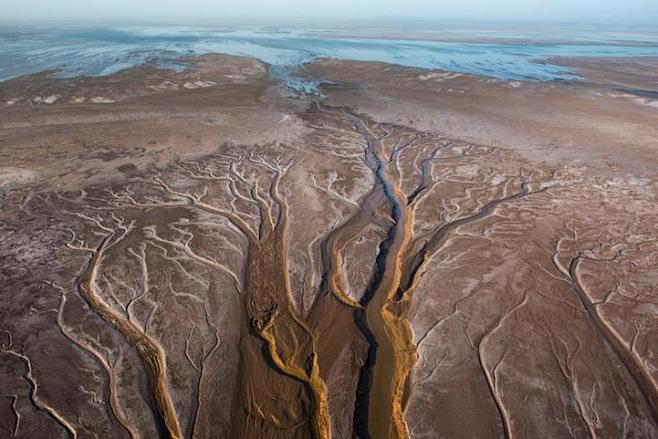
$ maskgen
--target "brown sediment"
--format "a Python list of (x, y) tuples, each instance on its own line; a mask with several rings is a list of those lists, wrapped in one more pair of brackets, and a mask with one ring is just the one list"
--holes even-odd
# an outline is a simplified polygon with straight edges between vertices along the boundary
[[(345, 230), (363, 216), (372, 219), (372, 199), (388, 200), (392, 223), (387, 232), (387, 237), (380, 245), (380, 255), (377, 263), (378, 269), (360, 306), (364, 308), (364, 335), (371, 340), (371, 358), (365, 367), (369, 370), (363, 376), (362, 397), (368, 400), (359, 404), (368, 412), (359, 415), (367, 418), (367, 428), (357, 427), (363, 436), (406, 438), (409, 434), (404, 417), (405, 394), (408, 390), (408, 380), (416, 362), (416, 349), (411, 328), (406, 318), (410, 299), (422, 267), (437, 250), (446, 233), (462, 225), (485, 218), (500, 204), (527, 196), (531, 193), (528, 182), (523, 182), (518, 192), (489, 202), (475, 213), (458, 218), (439, 227), (428, 240), (414, 240), (413, 228), (415, 207), (430, 186), (428, 164), (437, 157), (438, 147), (421, 164), (420, 184), (408, 194), (403, 191), (398, 161), (400, 152), (414, 141), (400, 144), (387, 153), (380, 141), (387, 133), (378, 138), (372, 133), (362, 118), (343, 110), (333, 111), (316, 103), (318, 110), (335, 116), (347, 118), (364, 140), (364, 161), (373, 174), (376, 182), (360, 209), (360, 213), (344, 224)], [(329, 286), (332, 291), (341, 290), (336, 286), (338, 275), (334, 273), (329, 276)], [(340, 264), (340, 256), (335, 247), (330, 245), (335, 254), (335, 263), (326, 263), (330, 268)], [(345, 303), (351, 304), (344, 292), (338, 292), (337, 296)], [(337, 232), (330, 237), (331, 244), (339, 236)], [(468, 150), (456, 157), (460, 158), (468, 155)], [(543, 193), (547, 188), (542, 188), (532, 193)]]
[[(235, 213), (211, 207), (189, 193), (178, 192), (158, 178), (156, 180), (168, 194), (191, 201), (191, 205), (228, 219), (244, 236), (247, 241), (247, 262), (243, 287), (235, 286), (245, 293), (244, 298), (250, 330), (265, 343), (266, 362), (259, 365), (254, 355), (247, 353), (255, 348), (243, 345), (241, 349), (246, 375), (257, 375), (267, 364), (279, 372), (304, 384), (311, 395), (311, 421), (314, 438), (330, 439), (330, 424), (327, 405), (326, 385), (319, 371), (316, 336), (313, 331), (293, 307), (288, 276), (285, 235), (288, 216), (288, 205), (279, 192), (279, 182), (289, 165), (272, 165), (252, 155), (247, 159), (252, 163), (273, 174), (267, 194), (268, 200), (263, 199), (256, 183), (251, 183), (235, 169), (235, 161), (229, 165), (230, 173), (228, 179), (234, 196), (254, 205), (258, 212), (258, 226), (256, 230)], [(248, 400), (242, 403), (244, 409), (252, 403), (248, 399), (251, 392), (244, 389), (241, 396)], [(239, 429), (241, 436), (248, 435), (249, 422), (245, 422)], [(244, 336), (240, 343), (253, 344), (255, 340)], [(245, 196), (241, 191), (246, 191), (249, 195)]]
[(67, 299), (67, 294), (65, 289), (51, 283), (51, 286), (59, 291), (61, 295), (61, 300), (58, 312), (58, 324), (62, 333), (73, 343), (91, 354), (103, 367), (108, 377), (108, 383), (109, 405), (113, 415), (124, 430), (127, 432), (131, 439), (135, 439), (138, 435), (129, 423), (121, 409), (119, 399), (117, 395), (117, 382), (116, 377), (111, 365), (100, 353), (87, 343), (76, 338), (66, 326), (63, 318), (63, 314)]
[[(363, 121), (355, 116), (339, 111), (336, 115), (350, 122), (365, 140), (366, 163), (375, 176), (377, 182), (359, 210), (351, 219), (331, 233), (323, 245), (326, 282), (327, 287), (340, 302), (357, 309), (365, 306), (365, 320), (376, 344), (376, 360), (374, 364), (368, 407), (370, 423), (368, 430), (375, 437), (407, 437), (407, 431), (403, 416), (402, 400), (406, 382), (415, 362), (415, 349), (410, 328), (403, 316), (392, 313), (388, 308), (395, 298), (401, 279), (401, 265), (411, 242), (413, 215), (413, 206), (409, 207), (400, 186), (399, 171), (392, 171), (384, 161), (384, 150), (367, 130)], [(245, 285), (247, 307), (252, 330), (265, 341), (268, 355), (275, 369), (306, 384), (311, 392), (314, 409), (312, 418), (314, 435), (321, 438), (330, 438), (327, 408), (326, 385), (320, 376), (316, 348), (316, 335), (291, 306), (286, 264), (285, 233), (287, 214), (287, 206), (278, 193), (278, 179), (284, 170), (280, 168), (275, 170), (269, 196), (274, 206), (269, 206), (254, 187), (250, 187), (251, 202), (257, 205), (259, 216), (258, 232), (233, 213), (211, 208), (189, 194), (177, 192), (158, 179), (162, 187), (170, 194), (188, 199), (193, 205), (227, 217), (248, 239), (248, 249)], [(373, 220), (375, 210), (384, 199), (391, 203), (393, 225), (388, 233), (389, 237), (382, 245), (386, 250), (382, 270), (375, 276), (372, 295), (361, 306), (342, 290), (339, 269), (341, 262), (336, 243), (343, 233)], [(235, 180), (246, 182), (231, 168)], [(319, 111), (328, 112), (318, 104)], [(259, 370), (253, 364), (250, 370)]]
[[(430, 156), (421, 162), (420, 184), (408, 194), (402, 190), (398, 158), (399, 152), (411, 142), (398, 145), (387, 157), (379, 141), (366, 126), (362, 120), (352, 115), (356, 130), (364, 137), (373, 162), (369, 165), (379, 180), (384, 193), (391, 204), (393, 224), (389, 230), (388, 241), (382, 244), (385, 250), (380, 265), (380, 272), (372, 285), (373, 293), (366, 305), (366, 318), (368, 329), (374, 338), (376, 349), (369, 392), (368, 409), (368, 432), (374, 437), (404, 438), (409, 436), (408, 428), (404, 418), (404, 403), (409, 377), (416, 363), (416, 349), (411, 328), (406, 318), (413, 290), (417, 284), (423, 267), (438, 250), (443, 239), (449, 231), (471, 222), (480, 220), (491, 214), (498, 205), (530, 195), (529, 182), (523, 182), (519, 191), (511, 195), (507, 195), (489, 202), (474, 213), (455, 219), (440, 226), (429, 238), (415, 239), (413, 231), (414, 215), (417, 203), (431, 187), (428, 164), (437, 159), (437, 152), (451, 144), (436, 147)], [(451, 158), (461, 158), (470, 155), (468, 150)], [(531, 193), (543, 193), (548, 188), (541, 188)]]
[[(551, 261), (563, 278), (570, 286), (585, 310), (590, 321), (598, 334), (614, 353), (636, 384), (647, 404), (651, 409), (651, 413), (655, 421), (658, 422), (658, 385), (642, 364), (642, 359), (638, 359), (634, 350), (633, 342), (625, 343), (617, 332), (607, 323), (601, 317), (594, 302), (584, 288), (579, 277), (579, 266), (583, 260), (613, 261), (618, 255), (608, 259), (602, 259), (585, 255), (587, 251), (581, 251), (569, 261), (568, 267), (564, 267), (559, 261), (562, 241), (566, 238), (561, 238), (557, 242), (551, 256)], [(573, 241), (578, 240), (575, 230), (572, 237)]]
[[(70, 438), (77, 439), (79, 433), (74, 426), (68, 421), (54, 408), (48, 404), (42, 401), (38, 394), (39, 385), (33, 374), (32, 362), (28, 356), (24, 354), (11, 349), (5, 349), (4, 346), (0, 353), (2, 355), (13, 357), (24, 363), (26, 370), (24, 377), (30, 384), (31, 389), (29, 398), (32, 405), (49, 416), (54, 421), (62, 427)], [(15, 433), (20, 423), (20, 417), (15, 409), (15, 399), (12, 404), (16, 418), (16, 423), (13, 430)]]
[(311, 420), (315, 437), (325, 439), (330, 437), (325, 382), (320, 376), (315, 334), (292, 307), (285, 258), (286, 253), (283, 233), (285, 229), (285, 206), (280, 206), (279, 220), (274, 231), (269, 230), (259, 242), (250, 243), (247, 271), (247, 279), (245, 283), (246, 297), (252, 330), (265, 341), (269, 358), (279, 371), (305, 384), (310, 392), (312, 408)]
[(406, 381), (415, 363), (416, 355), (412, 334), (408, 323), (403, 316), (393, 314), (388, 307), (395, 298), (401, 279), (401, 265), (411, 242), (412, 234), (413, 212), (407, 205), (406, 196), (401, 190), (399, 178), (395, 181), (389, 168), (384, 160), (382, 149), (360, 119), (354, 119), (356, 128), (365, 138), (368, 148), (368, 152), (374, 161), (371, 166), (382, 186), (387, 198), (392, 203), (392, 217), (394, 224), (390, 230), (383, 265), (383, 272), (377, 278), (372, 297), (366, 305), (366, 321), (376, 343), (375, 361), (373, 366), (368, 407), (369, 432), (372, 437), (392, 437), (401, 438), (409, 436), (403, 415), (402, 400)]
[[(59, 102), (49, 107), (21, 103), (0, 109), (9, 119), (3, 145), (65, 140), (47, 171), (25, 172), (18, 161), (2, 175), (15, 185), (7, 190), (13, 230), (1, 223), (3, 252), (10, 244), (49, 269), (25, 261), (2, 265), (18, 293), (2, 312), (2, 327), (18, 333), (40, 376), (36, 409), (55, 415), (35, 422), (36, 428), (52, 427), (53, 419), (72, 435), (97, 427), (99, 437), (145, 437), (344, 438), (579, 436), (653, 437), (657, 431), (652, 279), (655, 182), (645, 175), (621, 176), (617, 168), (604, 176), (583, 165), (534, 163), (511, 151), (435, 131), (425, 118), (465, 101), (469, 111), (488, 110), (478, 102), (511, 102), (504, 116), (534, 111), (528, 102), (547, 90), (572, 103), (559, 85), (489, 83), (480, 78), (461, 77), (433, 82), (419, 79), (419, 71), (382, 65), (323, 62), (314, 67), (338, 65), (336, 75), (366, 75), (373, 86), (328, 91), (323, 101), (289, 98), (263, 79), (264, 69), (256, 61), (223, 59), (211, 65), (228, 69), (232, 82), (246, 70), (251, 77), (221, 85), (213, 70), (180, 74), (135, 71), (121, 76), (130, 86), (105, 108)], [(27, 434), (35, 407), (21, 406), (22, 370), (0, 370), (18, 379), (0, 408), (10, 419), (4, 429)], [(611, 240), (597, 231), (606, 230), (631, 251), (610, 274), (596, 264), (600, 244)], [(572, 217), (580, 234), (573, 247), (590, 249), (565, 262), (551, 246)], [(30, 276), (61, 291), (60, 301), (20, 284), (22, 266), (30, 266)], [(61, 169), (76, 150), (84, 184), (72, 191)], [(219, 84), (215, 88), (187, 91), (180, 84), (198, 74)], [(383, 114), (368, 100), (392, 97), (401, 104)], [(59, 357), (32, 336), (34, 327), (63, 354)], [(20, 186), (25, 178), (48, 182), (48, 188)], [(49, 244), (54, 260), (32, 252), (46, 247), (31, 234)], [(53, 375), (67, 377), (66, 392), (58, 392)], [(143, 76), (153, 75), (154, 89), (141, 84)], [(632, 113), (623, 113), (616, 122), (625, 127)], [(54, 285), (73, 286), (76, 278), (79, 295)], [(44, 354), (53, 365), (42, 377)], [(69, 233), (75, 233), (67, 249), (59, 250)], [(26, 317), (4, 317), (25, 307)], [(104, 79), (94, 79), (89, 87), (104, 87)], [(591, 117), (597, 127), (606, 111)], [(540, 134), (554, 140), (560, 131)], [(128, 133), (118, 136), (117, 121)], [(341, 105), (357, 95), (362, 101)], [(65, 123), (72, 132), (58, 132)]]
[[(364, 140), (365, 163), (375, 177), (375, 184), (357, 211), (350, 219), (330, 233), (322, 244), (324, 285), (339, 302), (357, 310), (364, 308), (365, 337), (372, 338), (374, 359), (368, 380), (367, 402), (368, 434), (374, 437), (408, 437), (408, 432), (403, 412), (403, 401), (408, 378), (417, 360), (412, 331), (405, 317), (406, 303), (399, 303), (397, 296), (403, 277), (403, 264), (412, 245), (413, 237), (412, 227), (415, 206), (401, 188), (401, 179), (397, 161), (399, 153), (406, 145), (401, 145), (386, 158), (384, 149), (361, 118), (342, 110), (329, 110), (316, 103), (317, 110), (348, 122)], [(259, 194), (257, 186), (247, 187), (252, 203), (257, 207), (259, 220), (258, 232), (234, 213), (211, 207), (193, 195), (175, 190), (158, 178), (159, 183), (167, 193), (187, 200), (194, 206), (225, 217), (244, 235), (248, 242), (246, 273), (244, 285), (246, 306), (251, 328), (265, 342), (267, 356), (276, 370), (305, 384), (310, 391), (313, 408), (312, 422), (314, 435), (320, 438), (330, 438), (330, 423), (327, 408), (326, 385), (320, 374), (315, 333), (292, 306), (287, 273), (285, 235), (288, 206), (278, 193), (278, 180), (287, 168), (260, 162), (274, 174), (269, 192), (270, 204)], [(340, 278), (341, 255), (339, 241), (345, 237), (345, 233), (356, 230), (373, 221), (383, 201), (390, 203), (391, 225), (383, 242), (379, 268), (362, 303), (355, 302), (343, 289)], [(247, 182), (231, 165), (230, 185)], [(473, 218), (480, 218), (494, 208), (495, 204), (486, 208)], [(255, 364), (249, 364), (250, 374), (259, 369)], [(418, 192), (422, 191), (427, 177), (423, 176)], [(234, 196), (245, 198), (234, 186)], [(433, 251), (422, 248), (423, 258)], [(319, 309), (326, 302), (317, 302)]]
[(153, 405), (153, 411), (160, 429), (161, 435), (166, 438), (177, 439), (183, 438), (177, 415), (170, 396), (168, 387), (165, 354), (161, 346), (152, 338), (121, 314), (108, 305), (97, 290), (96, 280), (98, 275), (99, 268), (107, 250), (122, 239), (125, 235), (112, 233), (108, 236), (104, 237), (98, 247), (94, 250), (89, 264), (79, 279), (79, 291), (94, 312), (120, 332), (139, 357), (146, 374), (149, 396)]

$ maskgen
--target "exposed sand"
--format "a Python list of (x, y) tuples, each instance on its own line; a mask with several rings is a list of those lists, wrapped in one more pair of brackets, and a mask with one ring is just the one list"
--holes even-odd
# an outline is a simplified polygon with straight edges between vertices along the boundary
[(295, 96), (267, 77), (267, 66), (253, 59), (206, 55), (181, 74), (144, 66), (103, 78), (52, 79), (43, 73), (0, 83), (0, 285), (4, 305), (0, 310), (0, 432), (7, 437), (42, 438), (76, 437), (419, 438), (658, 437), (658, 128), (652, 74), (635, 61), (613, 66), (598, 60), (563, 60), (581, 69), (587, 80), (578, 84), (503, 82), (440, 71), (430, 72), (372, 63), (322, 61), (303, 70), (341, 83), (323, 87), (323, 97)]
[[(409, 125), (422, 130), (437, 130), (448, 135), (484, 144), (502, 146), (519, 152), (530, 159), (555, 163), (566, 160), (612, 168), (615, 173), (619, 167), (632, 172), (652, 173), (658, 166), (658, 109), (628, 92), (620, 91), (616, 81), (623, 73), (611, 74), (615, 70), (608, 62), (594, 59), (588, 62), (571, 60), (570, 64), (588, 66), (581, 73), (588, 75), (584, 83), (564, 84), (510, 81), (506, 82), (457, 74), (432, 73), (377, 63), (361, 63), (331, 60), (306, 67), (308, 74), (323, 75), (332, 81), (355, 85), (343, 87), (325, 87), (331, 103), (336, 105), (355, 106), (380, 121)], [(635, 65), (635, 76), (626, 77), (625, 88), (637, 90), (658, 90), (658, 60), (645, 58), (639, 66)], [(602, 64), (609, 69), (602, 72), (596, 68)]]

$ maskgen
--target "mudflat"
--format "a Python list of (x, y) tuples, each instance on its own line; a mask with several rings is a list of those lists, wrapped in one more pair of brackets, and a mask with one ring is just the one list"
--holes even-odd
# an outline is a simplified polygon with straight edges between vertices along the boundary
[(323, 60), (304, 66), (297, 75), (327, 78), (316, 95), (298, 95), (270, 77), (266, 64), (250, 58), (210, 55), (190, 59), (182, 73), (146, 65), (103, 77), (55, 78), (47, 72), (0, 82), (0, 382), (0, 429), (2, 437), (331, 438), (658, 437), (658, 83), (655, 59), (565, 59), (554, 61), (577, 69), (583, 79), (576, 82), (504, 81), (450, 72), (421, 70), (379, 63)]

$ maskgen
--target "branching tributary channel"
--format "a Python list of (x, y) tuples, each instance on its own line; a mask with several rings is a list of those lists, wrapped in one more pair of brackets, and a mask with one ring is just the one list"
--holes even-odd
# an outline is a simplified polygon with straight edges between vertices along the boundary
[[(429, 258), (438, 250), (449, 232), (459, 226), (482, 219), (490, 214), (499, 204), (546, 190), (540, 189), (531, 193), (528, 182), (522, 182), (517, 192), (494, 199), (475, 211), (447, 222), (436, 229), (431, 235), (418, 238), (414, 237), (414, 214), (418, 204), (434, 185), (429, 164), (441, 150), (449, 148), (449, 144), (437, 146), (429, 157), (425, 159), (421, 167), (420, 184), (407, 194), (403, 189), (399, 158), (402, 151), (414, 143), (415, 139), (400, 144), (389, 151), (385, 150), (382, 139), (375, 136), (365, 121), (353, 114), (341, 111), (365, 141), (364, 161), (375, 177), (375, 184), (361, 209), (373, 209), (377, 207), (373, 199), (385, 200), (390, 207), (391, 222), (386, 238), (381, 244), (376, 266), (376, 271), (361, 303), (364, 309), (360, 313), (364, 335), (372, 342), (369, 357), (361, 378), (362, 401), (357, 401), (356, 432), (361, 437), (386, 438), (408, 438), (408, 431), (404, 416), (404, 405), (408, 395), (407, 384), (417, 358), (412, 330), (406, 318), (413, 292)], [(375, 211), (370, 211), (367, 216), (376, 217)], [(457, 157), (467, 157), (467, 151)]]
[[(328, 232), (320, 242), (322, 282), (312, 304), (304, 311), (296, 307), (291, 290), (287, 257), (288, 202), (280, 192), (279, 183), (293, 164), (291, 160), (267, 157), (254, 151), (228, 157), (223, 173), (213, 173), (199, 163), (189, 167), (181, 166), (187, 176), (208, 185), (217, 183), (226, 184), (232, 198), (251, 209), (227, 208), (209, 199), (207, 189), (201, 192), (179, 189), (164, 175), (154, 177), (156, 185), (166, 197), (139, 203), (132, 195), (122, 198), (128, 207), (151, 212), (158, 209), (189, 209), (225, 219), (244, 237), (247, 249), (243, 278), (221, 264), (195, 252), (188, 241), (176, 241), (158, 234), (155, 226), (144, 227), (139, 238), (161, 249), (176, 249), (191, 262), (215, 270), (227, 277), (244, 300), (244, 326), (240, 344), (241, 373), (234, 419), (234, 435), (242, 437), (288, 437), (305, 423), (291, 420), (264, 405), (268, 399), (296, 399), (298, 385), (308, 394), (306, 412), (309, 435), (324, 439), (331, 437), (331, 422), (328, 403), (332, 391), (325, 382), (334, 357), (341, 347), (354, 343), (354, 333), (346, 335), (341, 327), (357, 324), (370, 346), (357, 391), (354, 424), (356, 435), (363, 438), (405, 438), (409, 435), (404, 416), (404, 405), (409, 393), (408, 384), (417, 356), (412, 331), (407, 319), (410, 301), (429, 260), (441, 248), (452, 230), (487, 217), (502, 203), (520, 199), (546, 189), (532, 189), (533, 184), (520, 177), (489, 187), (497, 196), (467, 212), (451, 216), (433, 230), (420, 236), (414, 236), (414, 215), (419, 204), (439, 182), (432, 175), (433, 160), (459, 159), (492, 151), (487, 147), (452, 149), (450, 142), (435, 142), (418, 167), (417, 184), (410, 190), (403, 189), (400, 155), (419, 140), (420, 133), (407, 129), (394, 146), (384, 144), (387, 133), (379, 135), (372, 131), (382, 128), (344, 109), (327, 108), (318, 101), (308, 116), (341, 125), (336, 131), (347, 132), (363, 146), (363, 161), (374, 177), (373, 184), (351, 216)], [(93, 219), (106, 236), (97, 247), (78, 249), (90, 251), (93, 257), (80, 279), (79, 291), (91, 308), (118, 331), (136, 352), (145, 372), (151, 406), (163, 437), (180, 439), (185, 433), (172, 402), (168, 381), (165, 351), (156, 338), (104, 300), (96, 279), (107, 253), (133, 233), (133, 228)], [(346, 290), (342, 269), (342, 252), (346, 243), (375, 223), (385, 231), (385, 237), (380, 243), (374, 272), (362, 298), (358, 300)], [(250, 166), (259, 176), (240, 170), (241, 165)]]

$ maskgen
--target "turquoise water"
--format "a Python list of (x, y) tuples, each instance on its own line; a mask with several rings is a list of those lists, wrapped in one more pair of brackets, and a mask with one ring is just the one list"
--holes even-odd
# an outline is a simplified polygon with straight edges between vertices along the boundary
[(293, 88), (307, 91), (313, 87), (313, 82), (304, 82), (294, 77), (294, 71), (303, 63), (326, 57), (348, 60), (377, 61), (419, 68), (447, 70), (503, 79), (551, 81), (578, 79), (568, 68), (551, 64), (548, 60), (556, 56), (593, 57), (658, 56), (658, 35), (634, 33), (557, 35), (534, 32), (528, 35), (497, 30), (493, 31), (436, 33), (424, 40), (349, 37), (326, 30), (320, 35), (302, 31), (266, 31), (247, 29), (227, 31), (174, 27), (62, 27), (52, 29), (0, 30), (0, 80), (49, 69), (56, 69), (59, 76), (108, 75), (123, 69), (150, 62), (177, 69), (184, 68), (176, 59), (186, 55), (221, 53), (254, 57), (271, 64), (273, 76), (284, 80)]

